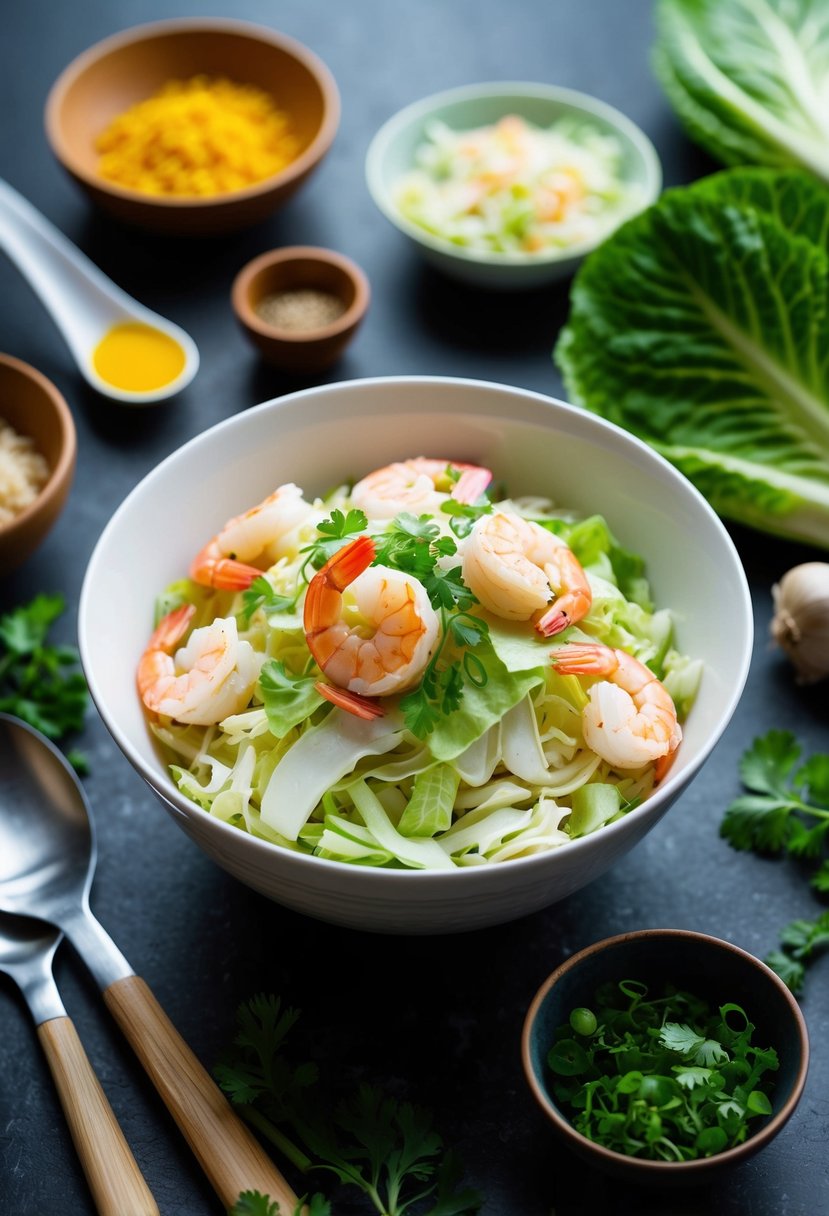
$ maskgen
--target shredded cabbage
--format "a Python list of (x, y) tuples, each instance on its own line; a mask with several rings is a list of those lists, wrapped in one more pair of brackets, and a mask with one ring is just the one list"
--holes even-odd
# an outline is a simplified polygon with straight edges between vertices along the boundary
[[(264, 576), (265, 595), (208, 590), (182, 579), (161, 593), (161, 612), (186, 601), (195, 604), (194, 626), (235, 614), (240, 635), (262, 658), (260, 676), (248, 706), (213, 726), (183, 725), (164, 717), (151, 722), (179, 790), (206, 812), (280, 847), (350, 864), (392, 868), (443, 869), (495, 864), (557, 848), (612, 821), (645, 800), (654, 787), (654, 765), (624, 771), (613, 768), (586, 744), (581, 723), (591, 679), (558, 673), (550, 663), (550, 650), (573, 641), (599, 642), (628, 651), (649, 666), (673, 696), (681, 720), (691, 708), (701, 676), (701, 664), (676, 649), (670, 610), (652, 605), (642, 559), (621, 547), (601, 516), (579, 519), (541, 498), (508, 500), (496, 506), (521, 514), (560, 536), (579, 558), (590, 583), (594, 601), (587, 616), (554, 638), (542, 638), (529, 623), (503, 620), (474, 603), (469, 617), (487, 628), (472, 650), (475, 660), (458, 706), (440, 716), (425, 736), (414, 733), (399, 696), (384, 697), (385, 715), (366, 721), (330, 704), (314, 687), (320, 677), (303, 632), (303, 595), (315, 569), (308, 566), (308, 545), (319, 544), (325, 508), (349, 509), (348, 492), (342, 487), (322, 502)], [(374, 521), (368, 529), (378, 545), (396, 521)], [(444, 536), (453, 536), (455, 521), (447, 514), (430, 517)]]
[(416, 166), (398, 182), (394, 199), (405, 217), (434, 236), (472, 250), (510, 254), (529, 254), (596, 243), (643, 206), (641, 187), (624, 179), (620, 142), (585, 121), (563, 118), (545, 129), (512, 114), (488, 127), (456, 132), (438, 120), (427, 127), (427, 140), (416, 152)]

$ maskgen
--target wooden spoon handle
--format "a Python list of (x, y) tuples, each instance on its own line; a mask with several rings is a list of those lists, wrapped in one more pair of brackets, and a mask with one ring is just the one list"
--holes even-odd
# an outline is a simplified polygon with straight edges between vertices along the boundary
[(132, 975), (116, 981), (103, 991), (104, 1000), (185, 1137), (211, 1184), (226, 1207), (231, 1208), (244, 1190), (257, 1190), (279, 1204), (283, 1216), (292, 1216), (298, 1204), (297, 1197), (254, 1136), (236, 1114), (223, 1094), (172, 1024), (142, 978)]
[(159, 1216), (159, 1210), (134, 1158), (103, 1090), (94, 1072), (71, 1020), (67, 1017), (57, 1017), (39, 1024), (37, 1033), (50, 1067), (73, 1140), (100, 1216)]

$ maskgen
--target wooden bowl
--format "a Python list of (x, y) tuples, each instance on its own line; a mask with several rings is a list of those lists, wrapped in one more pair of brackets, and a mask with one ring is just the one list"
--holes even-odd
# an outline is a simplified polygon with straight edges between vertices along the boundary
[[(332, 74), (317, 56), (294, 39), (255, 24), (225, 19), (175, 19), (135, 27), (99, 42), (71, 62), (54, 84), (47, 99), (45, 118), (47, 137), (58, 160), (95, 202), (119, 218), (141, 227), (171, 233), (205, 235), (238, 229), (266, 218), (297, 190), (326, 154), (338, 128), (340, 109), (339, 94)], [(157, 91), (166, 81), (199, 75), (221, 76), (268, 91), (290, 115), (302, 149), (297, 158), (276, 174), (245, 189), (207, 197), (150, 195), (110, 182), (99, 175), (95, 140), (114, 118)]]
[[(604, 939), (571, 956), (548, 977), (535, 996), (525, 1018), (522, 1043), (523, 1068), (532, 1093), (558, 1135), (588, 1165), (627, 1182), (664, 1186), (708, 1183), (768, 1145), (792, 1115), (803, 1092), (809, 1061), (809, 1043), (805, 1022), (796, 1000), (774, 972), (751, 954), (728, 942), (699, 932), (651, 928)], [(593, 1006), (595, 990), (606, 981), (640, 980), (654, 988), (667, 981), (706, 1000), (713, 1007), (733, 1002), (741, 1005), (756, 1028), (752, 1043), (776, 1048), (780, 1068), (773, 1073), (772, 1114), (751, 1124), (754, 1129), (743, 1143), (711, 1156), (683, 1162), (658, 1161), (624, 1155), (595, 1143), (576, 1130), (555, 1100), (546, 1056), (558, 1026), (566, 1024), (573, 1008)]]
[(0, 417), (21, 435), (28, 436), (49, 465), (50, 475), (36, 499), (9, 523), (0, 527), (0, 575), (22, 563), (37, 548), (57, 519), (64, 505), (73, 480), (76, 456), (76, 431), (68, 405), (58, 389), (36, 369), (12, 356), (0, 355)]
[[(235, 278), (231, 295), (233, 308), (245, 333), (267, 361), (290, 372), (307, 373), (324, 370), (336, 360), (353, 337), (367, 310), (370, 298), (370, 289), (365, 273), (352, 261), (343, 255), (328, 249), (307, 246), (292, 246), (266, 252), (245, 265)], [(312, 329), (290, 329), (277, 327), (258, 315), (257, 308), (265, 297), (273, 293), (302, 289), (314, 289), (338, 296), (344, 307), (342, 314), (330, 324)]]

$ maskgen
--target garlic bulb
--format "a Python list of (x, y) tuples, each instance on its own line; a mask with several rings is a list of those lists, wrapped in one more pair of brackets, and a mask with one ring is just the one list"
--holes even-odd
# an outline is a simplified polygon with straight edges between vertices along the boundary
[(772, 589), (775, 612), (771, 625), (772, 635), (791, 660), (796, 670), (797, 682), (804, 684), (814, 683), (829, 676), (829, 564), (822, 562), (808, 562), (790, 569)]

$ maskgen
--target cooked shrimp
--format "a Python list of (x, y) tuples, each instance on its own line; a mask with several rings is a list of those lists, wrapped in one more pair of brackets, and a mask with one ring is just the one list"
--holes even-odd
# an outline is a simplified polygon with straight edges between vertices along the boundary
[(462, 571), (464, 582), (486, 608), (502, 618), (513, 620), (528, 620), (539, 612), (543, 613), (536, 623), (537, 630), (546, 636), (553, 636), (586, 615), (592, 603), (591, 588), (583, 569), (573, 553), (561, 539), (540, 525), (509, 512), (495, 512), (480, 517), (472, 529), (463, 548)]
[[(391, 695), (411, 687), (424, 671), (440, 633), (440, 621), (422, 584), (410, 575), (387, 567), (370, 565), (376, 553), (372, 539), (362, 535), (335, 554), (310, 581), (304, 607), (304, 626), (309, 649), (328, 679), (335, 685), (361, 697)], [(335, 703), (354, 712), (350, 698), (337, 698)]]
[(574, 643), (552, 652), (552, 663), (559, 673), (602, 677), (588, 689), (589, 701), (582, 713), (583, 734), (587, 745), (603, 759), (617, 769), (635, 769), (656, 761), (658, 780), (664, 775), (682, 738), (674, 703), (670, 695), (651, 670), (627, 652), (602, 645)]
[[(350, 496), (353, 506), (362, 510), (371, 519), (390, 519), (402, 512), (423, 513), (439, 513), (442, 504), (452, 498), (458, 502), (469, 504), (474, 502), (484, 493), (492, 478), (491, 472), (484, 468), (455, 461), (418, 457), (386, 466), (368, 474), (355, 485)], [(454, 485), (447, 473), (447, 468), (461, 473)]]
[(202, 585), (219, 589), (240, 590), (248, 588), (255, 578), (282, 556), (280, 549), (289, 543), (291, 533), (310, 518), (314, 511), (314, 507), (303, 499), (301, 489), (293, 483), (285, 483), (260, 503), (227, 522), (218, 534), (209, 541), (192, 562), (189, 573), (192, 580)]
[(210, 625), (193, 630), (185, 646), (175, 650), (186, 633), (195, 610), (192, 605), (184, 605), (166, 615), (154, 632), (140, 660), (137, 673), (138, 690), (147, 709), (186, 724), (211, 725), (246, 707), (259, 673), (260, 659), (249, 643), (238, 639), (235, 617), (218, 618)]

